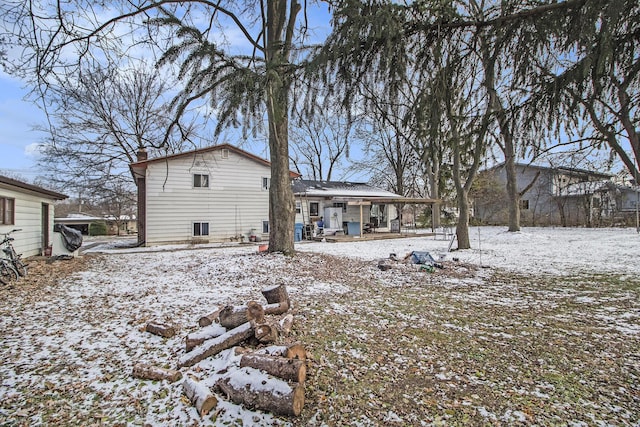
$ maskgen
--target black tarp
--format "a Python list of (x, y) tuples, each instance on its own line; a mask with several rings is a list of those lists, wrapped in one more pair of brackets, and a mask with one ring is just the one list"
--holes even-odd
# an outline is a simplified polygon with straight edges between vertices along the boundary
[(69, 227), (62, 224), (56, 224), (53, 231), (57, 231), (61, 233), (63, 243), (66, 249), (72, 252), (76, 250), (81, 247), (83, 239), (82, 235), (80, 231)]

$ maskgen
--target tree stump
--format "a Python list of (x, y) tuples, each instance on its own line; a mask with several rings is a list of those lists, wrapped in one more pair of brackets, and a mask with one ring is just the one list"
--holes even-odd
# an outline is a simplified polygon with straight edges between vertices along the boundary
[(210, 339), (197, 346), (190, 352), (182, 356), (179, 361), (178, 367), (192, 366), (199, 362), (224, 350), (239, 344), (254, 335), (254, 328), (247, 322), (215, 338)]
[(134, 365), (132, 375), (133, 377), (141, 379), (156, 380), (166, 380), (170, 382), (175, 382), (182, 378), (182, 374), (178, 371), (154, 366), (143, 363), (138, 363)]
[(153, 322), (148, 322), (145, 328), (146, 332), (147, 332), (167, 338), (172, 338), (175, 334), (175, 329), (171, 326), (151, 321)]
[(225, 328), (218, 324), (215, 324), (205, 327), (198, 331), (187, 335), (185, 341), (185, 351), (188, 352), (205, 341), (219, 336), (227, 332)]
[(218, 322), (218, 317), (221, 310), (219, 307), (217, 310), (202, 317), (198, 320), (198, 323), (200, 327), (204, 327), (212, 325), (214, 323)]
[(297, 383), (290, 384), (284, 380), (272, 377), (256, 369), (245, 367), (229, 373), (217, 381), (216, 386), (223, 392), (236, 404), (243, 404), (249, 408), (267, 411), (277, 414), (299, 416), (304, 405), (304, 386)]
[(200, 416), (203, 417), (207, 415), (210, 411), (212, 409), (217, 406), (217, 400), (208, 387), (190, 378), (185, 378), (183, 385), (183, 389), (185, 394), (196, 408)]
[(266, 300), (268, 304), (277, 304), (286, 302), (288, 307), (290, 304), (290, 300), (286, 288), (285, 284), (281, 284), (276, 286), (265, 288), (261, 291)]
[(282, 379), (299, 383), (304, 383), (306, 376), (306, 366), (305, 361), (297, 359), (291, 359), (279, 356), (268, 355), (254, 353), (243, 355), (240, 362), (240, 367), (250, 367), (264, 371), (269, 374)]

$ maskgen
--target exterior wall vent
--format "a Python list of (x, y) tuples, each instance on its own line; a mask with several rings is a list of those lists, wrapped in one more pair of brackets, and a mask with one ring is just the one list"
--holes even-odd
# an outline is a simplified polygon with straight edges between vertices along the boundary
[(229, 149), (225, 148), (224, 147), (221, 151), (221, 157), (224, 159), (228, 159), (229, 157)]

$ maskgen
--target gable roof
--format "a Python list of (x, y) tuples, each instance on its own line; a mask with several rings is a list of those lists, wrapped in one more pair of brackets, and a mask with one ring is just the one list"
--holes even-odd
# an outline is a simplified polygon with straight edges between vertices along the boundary
[(58, 200), (62, 200), (68, 198), (68, 196), (63, 194), (34, 185), (30, 184), (24, 182), (0, 175), (0, 188), (3, 188), (11, 190), (18, 191), (29, 194), (34, 194), (40, 196), (44, 196), (51, 199)]
[[(267, 167), (272, 166), (269, 161), (230, 144), (225, 143), (173, 154), (149, 159), (136, 162), (130, 164), (130, 168), (135, 177), (137, 175), (144, 175), (143, 172), (149, 164), (177, 159), (210, 152), (220, 151), (224, 149), (230, 150), (239, 155), (249, 159)], [(296, 178), (301, 175), (290, 170), (290, 177)]]
[(293, 191), (295, 195), (303, 195), (309, 197), (344, 197), (355, 198), (359, 197), (372, 198), (398, 198), (403, 196), (374, 187), (364, 183), (337, 181), (296, 180), (293, 183)]
[[(516, 167), (520, 167), (524, 169), (529, 168), (554, 172), (560, 172), (568, 174), (588, 175), (589, 176), (603, 178), (609, 178), (613, 176), (613, 175), (596, 171), (589, 170), (585, 169), (560, 166), (553, 167), (533, 164), (521, 163), (516, 162), (515, 165)], [(503, 162), (486, 169), (490, 171), (499, 169), (504, 167), (505, 163)]]

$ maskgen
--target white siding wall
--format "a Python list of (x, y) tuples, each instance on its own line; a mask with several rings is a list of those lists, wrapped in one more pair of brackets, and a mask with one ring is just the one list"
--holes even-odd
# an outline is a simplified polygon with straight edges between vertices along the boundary
[[(0, 238), (4, 238), (3, 234), (9, 232), (14, 229), (23, 229), (11, 235), (15, 240), (13, 244), (17, 252), (23, 254), (23, 258), (42, 254), (42, 240), (43, 236), (42, 223), (42, 204), (45, 203), (49, 204), (49, 244), (53, 235), (54, 209), (54, 200), (34, 195), (24, 193), (12, 190), (0, 189), (0, 196), (15, 199), (15, 225), (0, 225)], [(3, 252), (0, 256), (4, 256)]]
[[(173, 242), (184, 242), (196, 239), (213, 241), (226, 239), (238, 235), (249, 235), (251, 229), (255, 229), (257, 236), (262, 234), (262, 220), (268, 220), (269, 200), (268, 191), (262, 189), (262, 177), (270, 177), (270, 168), (264, 165), (229, 150), (227, 158), (222, 158), (221, 150), (191, 156), (150, 163), (147, 168), (146, 185), (146, 245)], [(193, 222), (209, 222), (209, 236), (193, 237)], [(209, 188), (193, 188), (193, 174), (209, 174)]]

